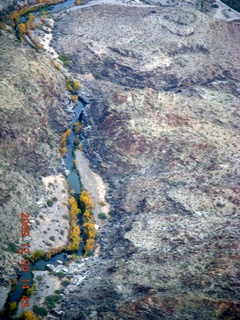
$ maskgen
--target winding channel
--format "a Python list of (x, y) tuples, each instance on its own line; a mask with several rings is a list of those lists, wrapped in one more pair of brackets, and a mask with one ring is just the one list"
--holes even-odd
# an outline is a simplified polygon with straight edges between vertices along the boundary
[[(70, 126), (71, 132), (68, 138), (67, 151), (67, 156), (63, 159), (65, 167), (68, 173), (67, 178), (69, 185), (70, 189), (76, 190), (74, 196), (78, 199), (81, 191), (80, 178), (75, 167), (74, 162), (74, 154), (73, 152), (75, 148), (74, 142), (76, 135), (73, 129), (75, 122), (80, 120), (81, 113), (84, 107), (84, 103), (78, 99), (77, 105), (75, 106), (73, 115)], [(33, 282), (33, 277), (32, 270), (46, 270), (46, 266), (49, 264), (55, 265), (59, 264), (58, 260), (63, 263), (67, 262), (68, 258), (66, 253), (63, 252), (52, 257), (48, 260), (40, 260), (33, 264), (32, 262), (30, 265), (30, 271), (24, 273), (18, 278), (18, 282), (16, 287), (14, 291), (10, 293), (7, 303), (11, 303), (20, 300), (22, 293), (22, 280), (27, 280), (30, 287)], [(67, 9), (67, 11), (73, 11), (81, 9), (81, 8), (107, 4), (112, 5), (117, 5), (139, 7), (155, 7), (150, 5), (124, 3), (122, 0), (94, 0), (87, 3), (83, 5), (71, 7), (75, 2), (75, 0), (67, 0), (62, 3), (40, 8), (36, 11), (34, 11), (34, 15), (40, 15), (43, 10), (49, 13), (56, 13)], [(21, 17), (20, 22), (21, 23), (26, 21), (28, 16), (32, 12), (29, 12)], [(76, 255), (82, 255), (84, 243), (82, 242), (79, 250)], [(82, 222), (79, 222), (80, 227)]]
[[(78, 200), (81, 190), (80, 179), (74, 164), (74, 154), (73, 154), (75, 147), (74, 142), (76, 135), (73, 129), (75, 122), (79, 121), (84, 105), (79, 99), (74, 109), (74, 113), (69, 128), (71, 129), (71, 133), (68, 138), (67, 149), (67, 156), (63, 159), (65, 166), (69, 173), (67, 176), (67, 179), (69, 184), (69, 188), (76, 190), (74, 195)], [(54, 256), (48, 260), (40, 260), (33, 264), (31, 263), (29, 272), (25, 272), (19, 277), (17, 285), (15, 289), (10, 295), (9, 299), (9, 303), (20, 300), (22, 293), (22, 286), (23, 280), (28, 280), (28, 285), (31, 286), (33, 281), (33, 277), (32, 272), (34, 270), (42, 270), (40, 271), (46, 270), (47, 264), (58, 265), (60, 260), (63, 264), (68, 261), (67, 254), (63, 252)], [(84, 243), (82, 241), (79, 249), (76, 255), (82, 255), (83, 247)]]

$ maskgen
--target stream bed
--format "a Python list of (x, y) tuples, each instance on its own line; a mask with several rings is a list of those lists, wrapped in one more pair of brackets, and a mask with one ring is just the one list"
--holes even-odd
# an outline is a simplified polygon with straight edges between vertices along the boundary
[[(74, 151), (75, 147), (74, 142), (76, 135), (73, 129), (75, 122), (79, 121), (84, 105), (79, 99), (76, 104), (70, 126), (68, 127), (71, 129), (71, 133), (68, 138), (67, 149), (67, 155), (63, 159), (66, 168), (68, 173), (67, 178), (69, 185), (70, 190), (74, 190), (75, 192), (74, 196), (78, 199), (81, 191), (80, 178), (74, 164)], [(27, 280), (29, 286), (31, 286), (33, 282), (33, 278), (32, 271), (35, 270), (42, 270), (40, 271), (46, 270), (47, 264), (58, 265), (60, 260), (63, 264), (68, 261), (68, 255), (63, 252), (52, 257), (48, 260), (40, 260), (33, 264), (32, 262), (30, 265), (30, 271), (22, 273), (18, 280), (18, 283), (15, 289), (10, 295), (9, 299), (9, 303), (20, 300), (23, 291), (22, 286), (23, 280)], [(85, 243), (81, 242), (80, 247), (76, 255), (82, 255), (83, 247)], [(81, 228), (81, 221), (78, 222)]]

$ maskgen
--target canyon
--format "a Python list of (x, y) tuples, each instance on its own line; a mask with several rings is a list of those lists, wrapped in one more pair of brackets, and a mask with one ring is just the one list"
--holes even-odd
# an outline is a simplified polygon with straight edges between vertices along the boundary
[[(158, 6), (152, 2), (150, 7), (132, 2), (128, 5), (108, 4), (71, 8), (54, 15), (51, 47), (60, 55), (69, 58), (69, 72), (82, 83), (78, 95), (85, 103), (82, 118), (84, 126), (81, 135), (84, 156), (88, 159), (92, 172), (100, 176), (106, 187), (106, 200), (110, 207), (109, 218), (99, 227), (97, 239), (98, 252), (94, 256), (69, 265), (55, 267), (66, 274), (71, 283), (61, 291), (61, 300), (57, 308), (46, 318), (79, 319), (238, 319), (240, 315), (239, 266), (239, 156), (240, 36), (240, 23), (238, 19), (227, 21), (215, 19), (213, 15), (197, 11), (193, 1), (170, 1), (171, 6)], [(70, 117), (67, 111), (69, 96), (64, 83), (64, 76), (49, 61), (48, 57), (18, 43), (10, 32), (1, 32), (1, 68), (3, 72), (0, 83), (1, 88), (3, 123), (1, 146), (3, 153), (3, 187), (2, 200), (5, 205), (1, 220), (3, 224), (1, 230), (8, 230), (9, 238), (5, 237), (5, 252), (8, 243), (17, 241), (12, 231), (17, 225), (17, 213), (26, 210), (40, 214), (34, 194), (42, 195), (44, 206), (44, 177), (63, 174), (57, 144), (60, 133), (66, 128)], [(2, 276), (2, 286), (17, 271), (18, 255), (7, 253)], [(42, 38), (41, 31), (35, 34)]]

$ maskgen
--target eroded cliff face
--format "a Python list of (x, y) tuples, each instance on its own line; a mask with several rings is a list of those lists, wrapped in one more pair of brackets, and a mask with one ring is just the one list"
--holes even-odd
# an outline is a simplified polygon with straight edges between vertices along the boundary
[[(58, 150), (60, 134), (66, 128), (69, 118), (64, 111), (64, 107), (68, 102), (65, 79), (51, 64), (44, 56), (25, 46), (15, 39), (15, 35), (7, 32), (0, 31), (0, 67), (1, 71), (0, 82), (0, 115), (1, 119), (0, 140), (1, 166), (0, 170), (1, 186), (0, 199), (2, 207), (0, 219), (1, 223), (1, 266), (0, 285), (7, 286), (10, 279), (15, 278), (19, 270), (19, 263), (20, 257), (17, 253), (22, 241), (20, 230), (20, 212), (31, 212), (31, 230), (38, 229), (40, 224), (39, 211), (44, 208), (45, 214), (47, 214), (47, 200), (42, 177), (54, 175), (62, 171), (61, 159)], [(54, 197), (53, 191), (49, 197)]]
[(83, 148), (95, 171), (99, 172), (108, 185), (108, 199), (112, 207), (112, 218), (100, 229), (98, 239), (101, 246), (100, 257), (89, 262), (87, 270), (76, 286), (69, 286), (62, 301), (62, 307), (65, 312), (64, 319), (236, 319), (240, 316), (238, 234), (239, 225), (238, 204), (237, 148), (239, 93), (240, 95), (239, 23), (227, 23), (211, 19), (205, 15), (191, 9), (128, 8), (104, 5), (67, 13), (62, 20), (56, 23), (54, 47), (59, 53), (71, 55), (72, 70), (81, 74), (83, 86), (82, 95), (88, 98), (89, 103), (84, 112)]

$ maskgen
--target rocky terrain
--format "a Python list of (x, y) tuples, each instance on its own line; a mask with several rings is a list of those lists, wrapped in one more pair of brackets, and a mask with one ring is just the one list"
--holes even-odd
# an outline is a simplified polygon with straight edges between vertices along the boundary
[(108, 201), (112, 207), (111, 220), (100, 229), (98, 237), (101, 249), (99, 258), (93, 259), (85, 275), (80, 282), (67, 288), (62, 303), (66, 319), (236, 319), (240, 317), (238, 232), (239, 228), (238, 150), (237, 143), (239, 124), (238, 112), (240, 88), (239, 68), (240, 26), (238, 21), (230, 23), (213, 19), (191, 8), (133, 8), (114, 5), (102, 5), (68, 12), (55, 26), (53, 47), (60, 54), (68, 55), (72, 61), (70, 68), (82, 78), (83, 87), (80, 93), (89, 103), (84, 112), (83, 148), (94, 170), (101, 175), (108, 187)]
[[(1, 291), (0, 300), (3, 306), (10, 287), (10, 281), (19, 271), (19, 257), (16, 253), (20, 244), (20, 212), (31, 212), (31, 249), (48, 250), (66, 244), (68, 226), (67, 213), (68, 187), (62, 174), (63, 168), (58, 151), (60, 134), (67, 127), (70, 117), (68, 112), (71, 106), (64, 77), (59, 70), (80, 80), (82, 85), (79, 95), (87, 104), (83, 113), (84, 128), (82, 134), (83, 153), (77, 152), (77, 165), (84, 186), (92, 190), (92, 196), (97, 203), (94, 214), (99, 225), (96, 256), (65, 265), (49, 266), (52, 271), (36, 271), (34, 279), (37, 289), (31, 298), (31, 304), (42, 305), (46, 296), (61, 288), (60, 304), (45, 319), (142, 319), (198, 319), (223, 319), (232, 320), (240, 318), (239, 247), (239, 160), (238, 156), (240, 84), (240, 25), (237, 14), (227, 12), (225, 7), (211, 8), (215, 1), (206, 1), (207, 15), (196, 10), (197, 1), (147, 0), (141, 8), (141, 2), (113, 0), (106, 4), (92, 6), (91, 1), (55, 15), (46, 21), (48, 26), (42, 25), (33, 32), (50, 56), (35, 51), (17, 41), (9, 27), (0, 33), (1, 161), (1, 225), (2, 257), (0, 281)], [(98, 210), (108, 214), (108, 204), (101, 207), (106, 189), (108, 202), (111, 206), (110, 217), (105, 223), (98, 221)], [(69, 72), (59, 65), (58, 71), (50, 61), (58, 53), (69, 63)], [(16, 6), (17, 2), (0, 0), (1, 9), (7, 10), (7, 4)], [(63, 276), (68, 285), (64, 290), (59, 279)]]
[[(0, 284), (2, 290), (10, 285), (10, 281), (19, 271), (19, 261), (20, 257), (17, 253), (22, 241), (20, 234), (20, 212), (30, 212), (31, 218), (32, 235), (41, 227), (41, 223), (49, 216), (50, 207), (46, 203), (54, 197), (54, 206), (62, 206), (61, 194), (58, 199), (54, 193), (46, 192), (45, 182), (50, 176), (55, 175), (62, 171), (61, 159), (58, 151), (60, 135), (67, 126), (69, 117), (64, 110), (69, 101), (64, 77), (43, 55), (21, 44), (10, 31), (5, 32), (0, 30), (0, 68), (1, 72), (0, 79), (0, 107), (1, 127), (0, 142), (1, 164), (0, 172), (1, 184), (0, 200), (1, 204), (1, 267)], [(66, 194), (64, 199), (68, 201), (68, 187), (66, 182), (62, 182), (62, 188)], [(58, 210), (54, 218), (59, 214), (63, 221), (62, 214), (68, 214), (68, 211), (64, 205), (66, 211), (62, 213)], [(34, 241), (38, 242), (38, 235), (32, 242), (32, 250), (36, 249)], [(68, 228), (68, 223), (65, 219), (62, 223)], [(67, 231), (63, 242), (67, 242)], [(45, 239), (49, 237), (45, 229)], [(5, 303), (3, 298), (0, 303)]]

